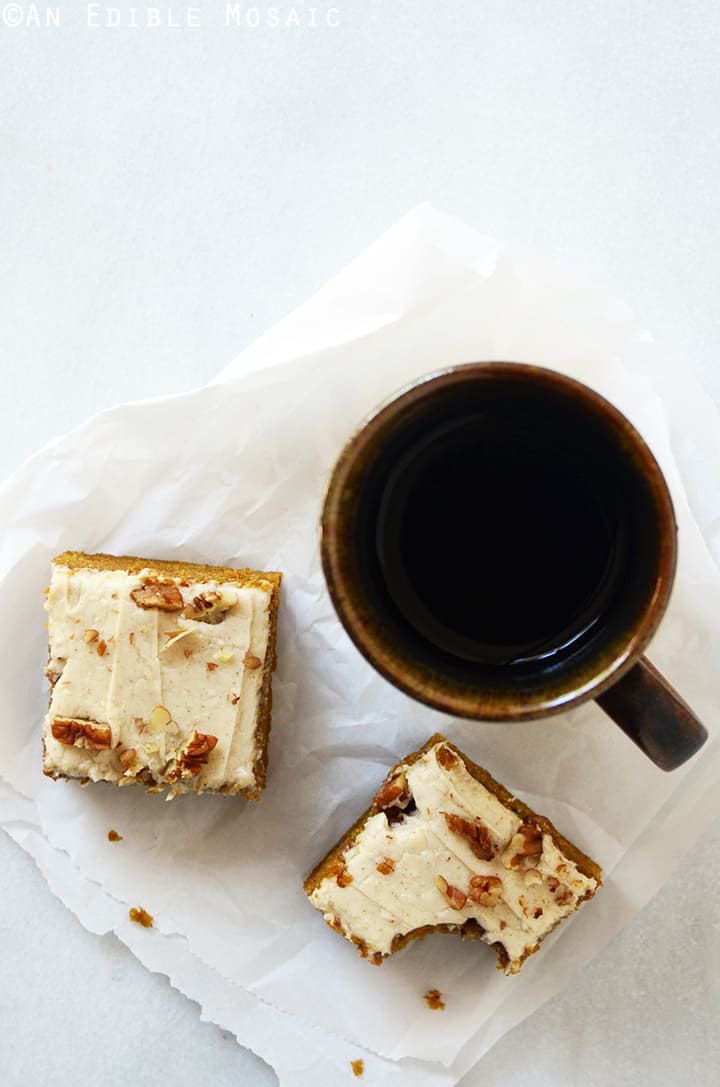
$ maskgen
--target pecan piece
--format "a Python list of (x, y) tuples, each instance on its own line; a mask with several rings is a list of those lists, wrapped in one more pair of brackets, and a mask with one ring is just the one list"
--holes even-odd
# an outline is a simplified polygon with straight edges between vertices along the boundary
[(111, 729), (107, 726), (102, 726), (95, 722), (70, 718), (55, 717), (52, 723), (51, 728), (52, 737), (65, 745), (94, 750), (110, 748), (111, 744)]
[(487, 828), (482, 824), (474, 822), (454, 813), (442, 812), (444, 816), (449, 829), (467, 840), (474, 855), (479, 859), (487, 861), (492, 859), (494, 855), (493, 845)]
[(424, 995), (424, 999), (431, 1010), (444, 1010), (445, 1004), (443, 1000), (441, 991), (437, 989), (430, 989)]
[(217, 744), (218, 740), (216, 736), (201, 733), (194, 729), (178, 753), (175, 769), (167, 776), (171, 780), (175, 780), (179, 777), (187, 778), (198, 775), (201, 771), (203, 766), (207, 764), (211, 753)]
[(523, 841), (521, 851), (525, 855), (541, 855), (543, 848), (543, 838), (541, 829), (534, 824), (526, 823), (521, 826), (516, 834), (522, 836)]
[(404, 771), (398, 771), (385, 781), (376, 795), (373, 802), (383, 811), (391, 809), (405, 809), (412, 798)]
[(469, 885), (468, 896), (476, 903), (483, 906), (494, 907), (501, 899), (503, 890), (502, 882), (498, 877), (492, 876), (482, 876), (478, 875), (471, 878)]
[(449, 770), (457, 764), (458, 758), (450, 748), (445, 745), (441, 745), (436, 750), (436, 757), (437, 761), (442, 768), (446, 770)]
[(132, 907), (129, 911), (129, 915), (130, 921), (138, 923), (147, 928), (152, 927), (154, 919), (143, 907), (136, 908)]
[(467, 895), (458, 888), (449, 884), (442, 876), (438, 875), (435, 881), (435, 886), (446, 899), (451, 907), (456, 910), (460, 910), (466, 905), (467, 899)]
[(391, 858), (385, 858), (376, 865), (376, 870), (383, 875), (388, 875), (392, 873), (395, 867), (395, 861)]
[(189, 604), (184, 607), (183, 616), (189, 619), (214, 624), (221, 622), (224, 618), (225, 612), (235, 605), (239, 599), (237, 593), (231, 590), (224, 589), (219, 591), (209, 591), (196, 595)]
[(541, 856), (543, 851), (543, 838), (541, 829), (532, 823), (521, 824), (502, 856), (503, 865), (508, 868), (514, 868), (520, 865), (524, 857)]
[(182, 609), (184, 605), (183, 597), (176, 585), (172, 583), (158, 582), (149, 582), (131, 591), (130, 596), (138, 607), (145, 609), (157, 608), (161, 610), (178, 611)]

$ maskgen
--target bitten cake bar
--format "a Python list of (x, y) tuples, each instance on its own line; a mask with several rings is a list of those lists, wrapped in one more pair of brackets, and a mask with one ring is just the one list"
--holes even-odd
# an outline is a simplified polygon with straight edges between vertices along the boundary
[(309, 876), (304, 888), (313, 906), (322, 912), (328, 925), (358, 946), (362, 956), (377, 964), (415, 938), (438, 931), (480, 938), (492, 946), (505, 973), (515, 973), (548, 933), (594, 894), (601, 882), (601, 868), (558, 833), (548, 820), (531, 810), (441, 736), (435, 734), (421, 750), (409, 756), (390, 772), (369, 809)]
[(68, 552), (54, 559), (45, 607), (48, 612), (50, 703), (43, 729), (44, 771), (48, 776), (146, 786), (152, 793), (169, 789), (169, 796), (190, 791), (241, 794), (257, 799), (265, 783), (280, 574), (190, 564)]

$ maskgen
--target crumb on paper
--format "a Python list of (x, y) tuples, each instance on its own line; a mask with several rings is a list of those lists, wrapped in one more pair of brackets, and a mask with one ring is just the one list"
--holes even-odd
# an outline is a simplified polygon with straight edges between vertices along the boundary
[(442, 1010), (446, 1008), (440, 990), (436, 989), (430, 989), (424, 994), (424, 998), (428, 1006), (431, 1010)]
[(142, 907), (136, 908), (132, 907), (129, 911), (129, 917), (131, 921), (140, 924), (144, 927), (149, 928), (153, 926), (154, 917), (151, 915)]
[(119, 834), (116, 830), (112, 829), (108, 832), (107, 839), (111, 842), (117, 842), (123, 840), (123, 836)]
[(364, 1064), (363, 1059), (357, 1059), (350, 1062), (351, 1066), (354, 1076), (358, 1077), (362, 1075), (364, 1070)]

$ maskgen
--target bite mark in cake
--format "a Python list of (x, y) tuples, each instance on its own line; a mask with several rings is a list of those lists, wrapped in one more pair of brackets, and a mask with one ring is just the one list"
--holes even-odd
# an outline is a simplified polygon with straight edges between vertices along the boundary
[(601, 882), (601, 868), (558, 832), (550, 821), (531, 810), (439, 734), (389, 772), (372, 805), (306, 880), (305, 890), (313, 906), (322, 912), (329, 926), (357, 945), (362, 955), (376, 964), (414, 939), (436, 930), (480, 938), (492, 946), (505, 973), (516, 973), (546, 935), (595, 893)]

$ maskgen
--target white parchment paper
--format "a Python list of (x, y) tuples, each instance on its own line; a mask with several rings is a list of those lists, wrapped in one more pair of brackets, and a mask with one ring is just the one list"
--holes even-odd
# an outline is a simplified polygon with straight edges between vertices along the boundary
[[(151, 969), (163, 971), (211, 1017), (276, 1067), (283, 1083), (304, 1084), (364, 1053), (375, 1064), (375, 1083), (452, 1084), (505, 1032), (557, 990), (637, 912), (720, 808), (720, 678), (717, 667), (720, 638), (720, 421), (714, 403), (636, 327), (627, 308), (542, 255), (504, 246), (427, 207), (402, 220), (312, 300), (255, 343), (211, 385), (186, 395), (120, 407), (101, 415), (36, 455), (0, 489), (0, 581), (4, 604), (0, 626), (0, 676), (5, 702), (0, 743), (0, 823), (35, 857), (53, 889), (93, 932), (115, 931)], [(712, 737), (690, 765), (668, 776), (653, 767), (593, 704), (542, 723), (507, 726), (459, 722), (414, 703), (385, 683), (355, 651), (335, 617), (320, 574), (315, 527), (324, 480), (346, 437), (364, 415), (396, 388), (420, 374), (456, 361), (499, 359), (545, 363), (588, 382), (623, 409), (649, 441), (668, 476), (680, 525), (680, 564), (673, 601), (649, 654), (704, 719)], [(170, 804), (136, 791), (52, 783), (40, 774), (39, 729), (46, 698), (41, 674), (46, 652), (42, 593), (52, 555), (67, 547), (285, 570), (268, 789), (260, 806), (225, 798), (180, 797)], [(375, 970), (326, 928), (302, 895), (302, 878), (365, 805), (388, 767), (439, 729), (557, 824), (605, 867), (607, 886), (513, 978), (502, 977), (488, 948), (441, 937), (424, 940)], [(127, 906), (141, 904), (157, 917), (154, 930), (128, 923)], [(429, 986), (442, 989), (448, 1007), (431, 1014), (421, 997)], [(106, 842), (111, 826), (125, 837), (117, 846)]]

